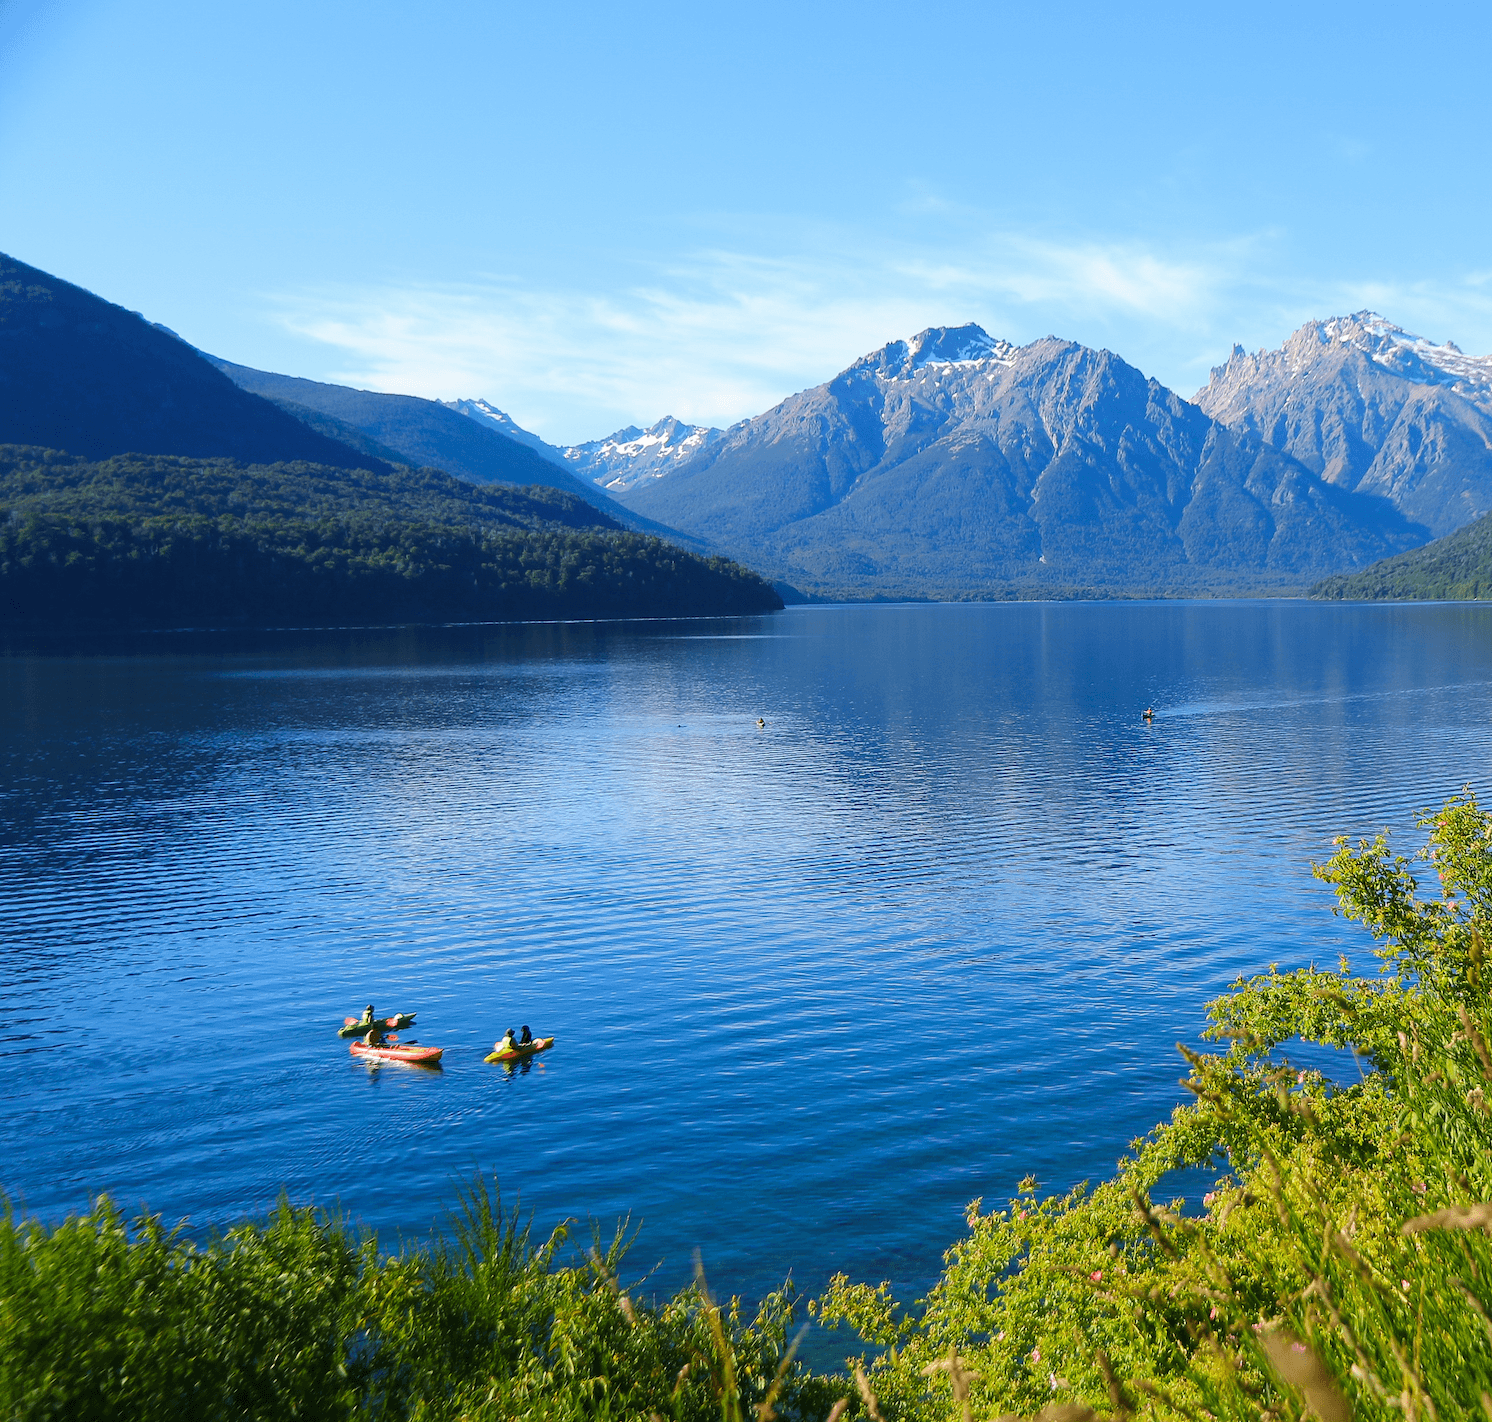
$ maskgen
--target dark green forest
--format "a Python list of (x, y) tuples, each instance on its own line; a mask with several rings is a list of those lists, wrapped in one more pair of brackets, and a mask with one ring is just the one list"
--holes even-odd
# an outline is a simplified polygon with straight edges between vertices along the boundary
[(628, 532), (582, 500), (551, 488), (476, 487), (434, 470), (352, 471), (307, 463), (244, 465), (232, 460), (128, 455), (95, 462), (28, 447), (0, 446), (0, 622), (12, 627), (264, 625), (749, 614), (782, 606), (766, 581), (726, 559), (697, 557), (660, 539)]
[(1422, 547), (1378, 562), (1359, 572), (1325, 579), (1312, 588), (1312, 596), (1333, 599), (1391, 600), (1468, 600), (1492, 598), (1492, 515), (1488, 515)]

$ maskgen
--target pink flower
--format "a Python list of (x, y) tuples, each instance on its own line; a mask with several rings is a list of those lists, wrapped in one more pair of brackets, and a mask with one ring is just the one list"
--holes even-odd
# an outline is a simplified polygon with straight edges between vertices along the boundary
[(1039, 1362), (1041, 1357), (1039, 1348), (1034, 1348), (1031, 1355), (1032, 1362)]
[(1218, 1316), (1218, 1312), (1216, 1306), (1213, 1306), (1210, 1310), (1209, 1316), (1211, 1320), (1216, 1320)]
[(1408, 1280), (1401, 1280), (1401, 1289), (1407, 1292), (1410, 1288), (1410, 1284)]
[(1090, 1273), (1090, 1280), (1094, 1282), (1100, 1282), (1103, 1276), (1101, 1270)]

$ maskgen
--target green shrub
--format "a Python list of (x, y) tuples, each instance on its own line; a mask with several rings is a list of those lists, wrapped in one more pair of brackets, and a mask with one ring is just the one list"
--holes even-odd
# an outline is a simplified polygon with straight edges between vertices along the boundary
[[(861, 1361), (886, 1413), (905, 1420), (1014, 1413), (1206, 1418), (1415, 1418), (1492, 1417), (1492, 1143), (1487, 1096), (1492, 1093), (1492, 1011), (1483, 945), (1492, 941), (1492, 820), (1468, 791), (1420, 821), (1430, 837), (1419, 859), (1438, 875), (1437, 893), (1421, 898), (1411, 862), (1392, 855), (1384, 837), (1339, 849), (1316, 874), (1336, 887), (1340, 913), (1367, 928), (1382, 966), (1375, 980), (1313, 968), (1241, 981), (1209, 1007), (1214, 1053), (1184, 1051), (1194, 1100), (1141, 1142), (1110, 1182), (1043, 1200), (1030, 1180), (1007, 1208), (969, 1207), (970, 1233), (950, 1250), (939, 1283), (914, 1312), (898, 1308), (888, 1291), (837, 1279), (815, 1310), (828, 1322), (848, 1323), (884, 1352)], [(1173, 1169), (1212, 1165), (1219, 1176), (1196, 1214), (1152, 1198)], [(1295, 1040), (1343, 1049), (1342, 1083), (1288, 1059)]]

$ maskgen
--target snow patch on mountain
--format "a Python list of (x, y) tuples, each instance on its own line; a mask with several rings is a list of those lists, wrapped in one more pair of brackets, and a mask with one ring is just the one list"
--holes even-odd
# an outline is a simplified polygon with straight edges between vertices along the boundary
[(610, 489), (625, 490), (654, 479), (663, 478), (697, 453), (715, 443), (725, 432), (717, 428), (688, 425), (669, 415), (645, 430), (631, 425), (602, 439), (566, 448), (561, 452), (568, 466), (578, 474)]
[(1437, 345), (1425, 338), (1411, 333), (1374, 312), (1364, 310), (1348, 317), (1331, 319), (1321, 323), (1323, 338), (1357, 346), (1378, 364), (1395, 373), (1424, 384), (1444, 384), (1455, 388), (1464, 384), (1485, 394), (1492, 393), (1492, 356), (1475, 357), (1467, 355), (1452, 341)]

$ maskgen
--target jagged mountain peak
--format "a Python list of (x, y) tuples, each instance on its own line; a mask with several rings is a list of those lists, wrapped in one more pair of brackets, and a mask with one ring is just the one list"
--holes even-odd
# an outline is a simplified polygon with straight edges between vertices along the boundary
[(1492, 356), (1468, 356), (1451, 340), (1438, 344), (1409, 331), (1370, 309), (1304, 323), (1277, 349), (1248, 354), (1241, 345), (1235, 345), (1226, 364), (1212, 369), (1209, 385), (1195, 397), (1200, 404), (1209, 393), (1215, 399), (1220, 389), (1269, 373), (1288, 376), (1301, 376), (1319, 361), (1323, 353), (1333, 347), (1355, 349), (1380, 368), (1419, 384), (1447, 386), (1484, 404), (1492, 400)]
[(466, 416), (474, 421), (534, 450), (550, 462), (561, 467), (566, 467), (562, 453), (536, 435), (520, 426), (506, 413), (487, 400), (480, 399), (460, 399), (438, 403)]

